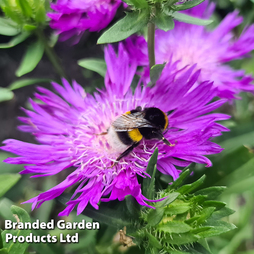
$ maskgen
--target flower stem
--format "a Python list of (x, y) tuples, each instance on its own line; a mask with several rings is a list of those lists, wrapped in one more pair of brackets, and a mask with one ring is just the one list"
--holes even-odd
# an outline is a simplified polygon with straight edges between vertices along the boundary
[(155, 48), (154, 50), (155, 46), (155, 24), (151, 22), (149, 22), (148, 25), (148, 50), (149, 60), (149, 64), (150, 70), (152, 66), (155, 65)]
[(41, 40), (44, 46), (45, 52), (48, 58), (52, 64), (54, 68), (60, 77), (63, 77), (69, 80), (62, 66), (61, 65), (60, 60), (52, 47), (50, 47), (44, 33), (41, 29), (37, 29), (36, 34), (39, 39), (40, 40)]

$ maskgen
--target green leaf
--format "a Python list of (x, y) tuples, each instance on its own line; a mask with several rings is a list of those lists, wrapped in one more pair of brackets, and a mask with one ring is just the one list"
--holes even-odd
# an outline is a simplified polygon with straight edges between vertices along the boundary
[(10, 48), (15, 46), (19, 44), (25, 40), (30, 36), (30, 33), (28, 32), (23, 32), (18, 35), (12, 38), (8, 43), (4, 43), (0, 44), (0, 48)]
[(198, 190), (200, 191), (195, 192), (195, 195), (203, 195), (207, 196), (208, 201), (209, 200), (213, 200), (217, 198), (221, 193), (225, 191), (226, 187), (224, 186), (212, 186), (214, 187), (209, 187), (204, 189)]
[(190, 0), (192, 1), (187, 1), (184, 3), (177, 5), (174, 6), (174, 8), (176, 11), (180, 11), (184, 10), (189, 9), (200, 4), (201, 3), (205, 1), (203, 0)]
[(186, 170), (181, 172), (180, 176), (174, 181), (170, 187), (170, 189), (175, 189), (182, 184), (185, 179), (190, 175), (190, 171), (191, 170), (187, 169)]
[(190, 193), (196, 189), (201, 185), (202, 185), (206, 177), (204, 174), (201, 178), (191, 184), (188, 184), (184, 185), (177, 190), (179, 193), (184, 194)]
[[(215, 209), (214, 207), (207, 207), (209, 208), (204, 208), (195, 223), (197, 224), (195, 225), (199, 225), (203, 223), (211, 216)], [(210, 225), (208, 226), (212, 226), (214, 225)]]
[(170, 193), (164, 200), (157, 202), (155, 206), (157, 207), (155, 208), (160, 208), (165, 207), (171, 203), (176, 200), (176, 199), (179, 195), (181, 193), (175, 192), (174, 193)]
[(226, 206), (226, 203), (224, 202), (216, 201), (212, 200), (208, 200), (204, 202), (203, 203), (203, 207), (214, 207), (218, 210), (219, 209), (221, 209)]
[(123, 40), (142, 29), (147, 25), (149, 17), (149, 12), (145, 11), (147, 10), (141, 10), (143, 11), (138, 11), (128, 12), (124, 18), (119, 21), (106, 31), (102, 34), (102, 35), (98, 40), (97, 44), (111, 43), (116, 42)]
[(158, 239), (153, 236), (153, 235), (146, 231), (146, 236), (148, 237), (149, 243), (152, 247), (154, 247), (158, 249), (161, 249), (162, 247), (161, 243), (157, 240)]
[(147, 1), (145, 0), (127, 0), (126, 3), (127, 1), (129, 5), (133, 5), (137, 8), (144, 9), (149, 7)]
[(182, 214), (190, 210), (191, 207), (189, 203), (180, 203), (174, 202), (174, 203), (170, 205), (165, 209), (165, 213), (171, 216), (173, 215)]
[(158, 12), (158, 13), (154, 19), (155, 25), (160, 29), (164, 31), (168, 31), (174, 29), (174, 27), (175, 25), (173, 20), (171, 16), (168, 15), (163, 12)]
[(175, 13), (172, 13), (173, 18), (179, 21), (191, 24), (205, 26), (210, 24), (214, 21), (210, 20), (205, 20), (197, 18), (195, 18), (186, 14), (181, 13), (177, 12), (173, 12)]
[(236, 226), (230, 223), (223, 221), (216, 221), (212, 220), (205, 224), (207, 226), (211, 226), (212, 228), (206, 231), (198, 233), (199, 236), (203, 238), (205, 238), (219, 235), (223, 233), (227, 232), (236, 228)]
[(223, 208), (219, 210), (214, 212), (211, 216), (210, 219), (213, 220), (218, 220), (222, 218), (226, 217), (234, 213), (235, 211), (227, 207), (223, 207)]
[(33, 12), (29, 2), (28, 0), (16, 0), (16, 4), (20, 7), (21, 10), (23, 15), (28, 18), (32, 17)]
[(155, 209), (151, 209), (148, 214), (147, 217), (147, 221), (148, 225), (153, 226), (157, 225), (158, 224), (159, 224), (163, 217), (164, 213), (164, 209), (162, 208), (157, 208)]
[[(8, 164), (4, 162), (3, 162), (6, 158), (11, 157), (15, 157), (15, 156), (6, 152), (0, 152), (0, 174), (4, 174), (4, 173), (8, 174), (13, 173), (17, 173), (22, 170), (23, 170), (23, 165), (9, 164)], [(1, 95), (1, 91), (0, 93)]]
[(0, 33), (1, 35), (12, 36), (16, 35), (20, 33), (20, 31), (17, 27), (16, 23), (14, 22), (10, 19), (5, 18), (1, 17), (0, 18)]
[(7, 101), (11, 100), (14, 96), (13, 92), (8, 89), (9, 88), (4, 88), (0, 87), (0, 102)]
[(183, 222), (179, 221), (168, 221), (167, 223), (161, 224), (157, 227), (159, 231), (162, 231), (166, 233), (174, 233), (178, 234), (182, 233), (186, 233), (192, 230), (193, 228), (187, 224)]
[[(3, 244), (5, 249), (6, 248), (8, 251), (8, 253), (13, 254), (23, 254), (27, 248), (29, 244), (29, 243), (25, 242), (21, 243), (17, 241), (14, 245), (12, 240), (10, 240), (7, 244), (6, 240)], [(11, 210), (14, 215), (18, 217), (19, 221), (23, 223), (26, 222), (31, 222), (30, 218), (27, 212), (23, 209), (19, 207), (13, 205), (12, 207), (11, 205)], [(12, 230), (7, 230), (3, 231), (1, 235), (2, 235), (3, 239), (6, 239), (6, 233), (11, 234), (14, 236), (21, 236), (25, 237), (29, 235), (31, 231), (32, 230), (18, 229), (10, 229)]]
[(18, 174), (1, 174), (0, 177), (0, 187), (1, 185), (0, 192), (0, 197), (4, 195), (11, 187), (15, 185), (20, 178), (21, 176)]
[(166, 63), (162, 64), (158, 64), (153, 66), (152, 67), (150, 71), (150, 78), (153, 86), (159, 78), (166, 64)]
[(43, 43), (39, 40), (38, 40), (29, 46), (19, 67), (17, 71), (16, 72), (16, 76), (20, 77), (21, 76), (30, 72), (35, 68), (41, 59), (43, 55), (44, 51), (44, 47)]
[(44, 23), (46, 20), (46, 14), (45, 7), (42, 1), (41, 3), (37, 8), (35, 11), (36, 15), (35, 13), (35, 21), (39, 23)]
[(146, 173), (150, 175), (152, 177), (150, 178), (148, 177), (144, 178), (143, 183), (142, 189), (143, 193), (144, 196), (149, 199), (153, 199), (154, 198), (155, 186), (155, 178), (156, 168), (158, 153), (158, 148), (156, 148), (148, 163), (146, 171)]
[(167, 236), (165, 237), (168, 244), (177, 245), (181, 245), (195, 242), (196, 241), (200, 238), (198, 235), (194, 235), (188, 232), (187, 233), (179, 234), (175, 234), (175, 233), (168, 235), (170, 234), (165, 235)]
[(105, 76), (107, 68), (105, 61), (101, 59), (89, 58), (87, 59), (82, 59), (78, 61), (78, 65), (79, 65), (84, 68), (94, 71), (101, 75), (102, 77), (106, 77)]
[(29, 24), (24, 24), (23, 26), (23, 30), (30, 32), (35, 30), (37, 27), (37, 26)]
[(53, 80), (50, 79), (36, 78), (32, 79), (21, 79), (16, 81), (9, 85), (11, 86), (7, 87), (11, 90), (20, 89), (18, 88), (24, 87), (30, 85), (41, 83), (49, 83)]
[(191, 230), (191, 233), (196, 234), (209, 230), (214, 227), (210, 226), (204, 226), (206, 227), (201, 227)]

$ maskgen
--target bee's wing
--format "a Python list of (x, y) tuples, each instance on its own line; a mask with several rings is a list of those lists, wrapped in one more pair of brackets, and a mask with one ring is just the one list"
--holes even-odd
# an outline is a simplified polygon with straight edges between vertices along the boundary
[(135, 112), (137, 113), (129, 114), (125, 114), (117, 118), (112, 124), (116, 131), (129, 131), (138, 128), (144, 127), (153, 128), (154, 126), (149, 123), (145, 118), (144, 120), (144, 113), (142, 112)]

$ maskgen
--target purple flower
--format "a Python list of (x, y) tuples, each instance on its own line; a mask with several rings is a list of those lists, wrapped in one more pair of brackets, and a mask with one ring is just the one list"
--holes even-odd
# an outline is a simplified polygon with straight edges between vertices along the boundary
[(77, 34), (78, 40), (85, 30), (94, 31), (99, 31), (107, 26), (113, 19), (118, 8), (122, 2), (121, 0), (58, 0), (56, 4), (51, 4), (51, 8), (56, 12), (52, 13), (48, 13), (48, 15), (51, 19), (50, 26), (58, 31), (61, 35), (61, 39), (64, 40), (68, 39), (73, 36)]
[[(179, 61), (178, 68), (182, 68), (188, 65), (197, 64), (195, 69), (201, 69), (201, 73), (198, 80), (200, 82), (207, 80), (213, 81), (219, 97), (229, 99), (236, 98), (236, 94), (242, 91), (254, 91), (254, 86), (250, 83), (254, 80), (250, 75), (246, 75), (244, 70), (236, 70), (229, 66), (227, 63), (233, 60), (240, 59), (248, 56), (248, 53), (254, 49), (254, 25), (245, 28), (239, 38), (235, 38), (232, 30), (243, 22), (243, 18), (238, 16), (238, 12), (234, 11), (226, 16), (217, 28), (210, 30), (203, 26), (193, 25), (175, 21), (175, 28), (167, 32), (161, 30), (157, 30), (155, 36), (155, 55), (157, 64), (170, 61), (174, 62)], [(126, 43), (131, 56), (137, 60), (139, 65), (148, 66), (147, 47), (145, 39), (134, 37), (131, 47), (130, 38)], [(209, 19), (214, 10), (215, 5), (206, 1), (201, 4), (187, 11), (185, 13), (200, 18)], [(145, 69), (145, 76), (149, 77), (149, 70)], [(144, 45), (141, 49), (140, 45)]]
[[(204, 156), (211, 154), (218, 153), (222, 150), (219, 145), (212, 143), (210, 139), (219, 135), (227, 129), (215, 121), (228, 119), (227, 115), (216, 113), (209, 113), (224, 104), (225, 100), (210, 102), (215, 97), (215, 91), (211, 82), (205, 81), (195, 88), (195, 83), (199, 76), (199, 71), (194, 72), (195, 66), (181, 70), (176, 70), (176, 65), (168, 63), (156, 85), (152, 88), (138, 84), (134, 92), (132, 92), (131, 85), (137, 66), (132, 62), (122, 44), (119, 44), (118, 57), (112, 47), (108, 46), (105, 52), (105, 57), (108, 69), (105, 80), (105, 89), (91, 95), (86, 93), (75, 81), (72, 86), (65, 80), (63, 80), (64, 87), (56, 83), (52, 84), (57, 94), (39, 86), (35, 97), (44, 103), (38, 103), (30, 99), (34, 111), (24, 109), (28, 117), (19, 118), (25, 125), (19, 126), (20, 130), (32, 133), (40, 144), (32, 144), (10, 139), (5, 141), (1, 149), (19, 155), (19, 157), (6, 159), (5, 162), (15, 164), (28, 164), (22, 174), (35, 174), (31, 177), (51, 176), (64, 170), (70, 172), (65, 180), (53, 188), (26, 202), (33, 202), (32, 208), (39, 206), (44, 202), (55, 198), (64, 192), (67, 187), (79, 184), (67, 206), (59, 215), (68, 215), (77, 205), (77, 213), (80, 214), (89, 203), (98, 210), (98, 201), (123, 200), (126, 195), (132, 195), (142, 205), (150, 207), (147, 203), (148, 199), (142, 195), (137, 176), (149, 177), (145, 171), (148, 162), (156, 147), (159, 151), (157, 167), (164, 174), (169, 174), (175, 179), (179, 176), (180, 170), (175, 167), (186, 167), (192, 162), (201, 163), (211, 166), (211, 161)], [(171, 147), (166, 145), (161, 141), (142, 139), (140, 144), (129, 154), (112, 167), (113, 162), (124, 151), (109, 145), (108, 135), (97, 135), (107, 131), (113, 121), (124, 113), (137, 107), (156, 107), (165, 112), (173, 111), (168, 115), (169, 125), (167, 130), (164, 134), (165, 138), (175, 146)], [(72, 173), (70, 166), (76, 168)]]

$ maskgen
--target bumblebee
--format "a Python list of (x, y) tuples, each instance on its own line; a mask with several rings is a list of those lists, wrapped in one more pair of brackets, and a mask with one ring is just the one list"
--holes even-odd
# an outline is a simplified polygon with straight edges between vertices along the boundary
[(170, 146), (174, 146), (174, 144), (171, 144), (162, 134), (168, 126), (168, 118), (166, 114), (158, 108), (154, 107), (145, 108), (143, 109), (139, 106), (137, 108), (127, 112), (119, 117), (112, 123), (107, 132), (101, 133), (101, 135), (107, 135), (108, 142), (110, 146), (119, 151), (124, 151), (117, 158), (112, 167), (118, 163), (121, 159), (129, 154), (134, 148), (138, 146), (140, 142), (143, 138), (149, 140), (153, 139), (162, 140), (166, 145)]

